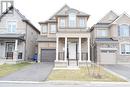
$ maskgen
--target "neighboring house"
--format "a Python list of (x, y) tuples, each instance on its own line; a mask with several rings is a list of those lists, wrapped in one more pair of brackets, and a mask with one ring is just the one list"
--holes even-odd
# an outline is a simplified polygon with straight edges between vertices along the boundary
[(91, 28), (91, 45), (92, 51), (91, 55), (92, 59), (95, 59), (95, 62), (102, 64), (123, 64), (130, 63), (130, 17), (125, 13), (124, 13), (119, 16), (112, 11), (111, 11), (106, 15), (96, 24)]
[[(40, 34), (39, 30), (37, 30), (37, 28), (33, 25), (31, 23), (27, 18), (20, 13), (17, 9), (13, 7), (13, 5), (7, 8), (6, 9), (0, 16), (0, 63), (16, 63), (22, 61), (26, 61), (34, 55), (36, 47), (37, 43), (36, 45), (36, 40), (38, 36), (38, 34)], [(9, 1), (5, 1), (6, 4)]]
[(90, 62), (90, 30), (91, 29), (87, 28), (87, 22), (89, 18), (89, 15), (85, 13), (69, 7), (70, 6), (65, 5), (55, 14), (48, 20), (44, 22), (39, 22), (39, 23), (41, 26), (41, 33), (37, 41), (38, 41), (38, 60), (42, 62), (55, 62), (55, 66), (58, 67), (66, 67), (70, 66), (71, 67), (83, 66), (87, 63), (85, 62)]

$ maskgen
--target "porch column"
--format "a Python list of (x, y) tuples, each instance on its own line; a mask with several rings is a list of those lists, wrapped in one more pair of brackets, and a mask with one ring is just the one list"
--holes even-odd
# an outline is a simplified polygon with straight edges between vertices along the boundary
[(59, 42), (59, 37), (57, 37), (56, 40), (56, 61), (58, 61), (58, 48), (59, 50), (58, 46)]
[(67, 37), (65, 37), (65, 50), (64, 61), (67, 61)]
[(15, 43), (15, 51), (17, 51), (18, 45), (18, 40), (16, 38)]
[(86, 61), (91, 62), (90, 57), (90, 38), (88, 36), (88, 60)]
[(81, 37), (79, 37), (79, 61), (81, 61)]
[(15, 48), (13, 54), (13, 60), (17, 61), (18, 57), (18, 40), (16, 38), (15, 43)]

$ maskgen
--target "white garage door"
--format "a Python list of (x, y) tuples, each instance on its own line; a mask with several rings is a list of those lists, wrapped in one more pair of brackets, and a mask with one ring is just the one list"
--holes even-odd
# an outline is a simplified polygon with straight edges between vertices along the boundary
[(114, 50), (101, 50), (100, 57), (100, 63), (103, 64), (116, 64), (116, 54)]

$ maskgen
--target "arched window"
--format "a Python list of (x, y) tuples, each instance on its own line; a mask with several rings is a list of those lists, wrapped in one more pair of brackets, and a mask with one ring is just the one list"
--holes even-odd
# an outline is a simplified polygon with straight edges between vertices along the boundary
[(74, 12), (70, 12), (72, 13), (69, 13), (69, 27), (76, 27), (76, 14)]
[(123, 24), (119, 26), (119, 36), (121, 36), (125, 37), (130, 36), (130, 32), (129, 25), (125, 24)]

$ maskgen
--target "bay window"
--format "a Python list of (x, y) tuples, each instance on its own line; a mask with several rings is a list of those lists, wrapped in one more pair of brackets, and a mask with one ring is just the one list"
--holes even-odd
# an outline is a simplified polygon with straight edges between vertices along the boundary
[(97, 37), (107, 37), (108, 35), (108, 30), (106, 29), (97, 29)]

